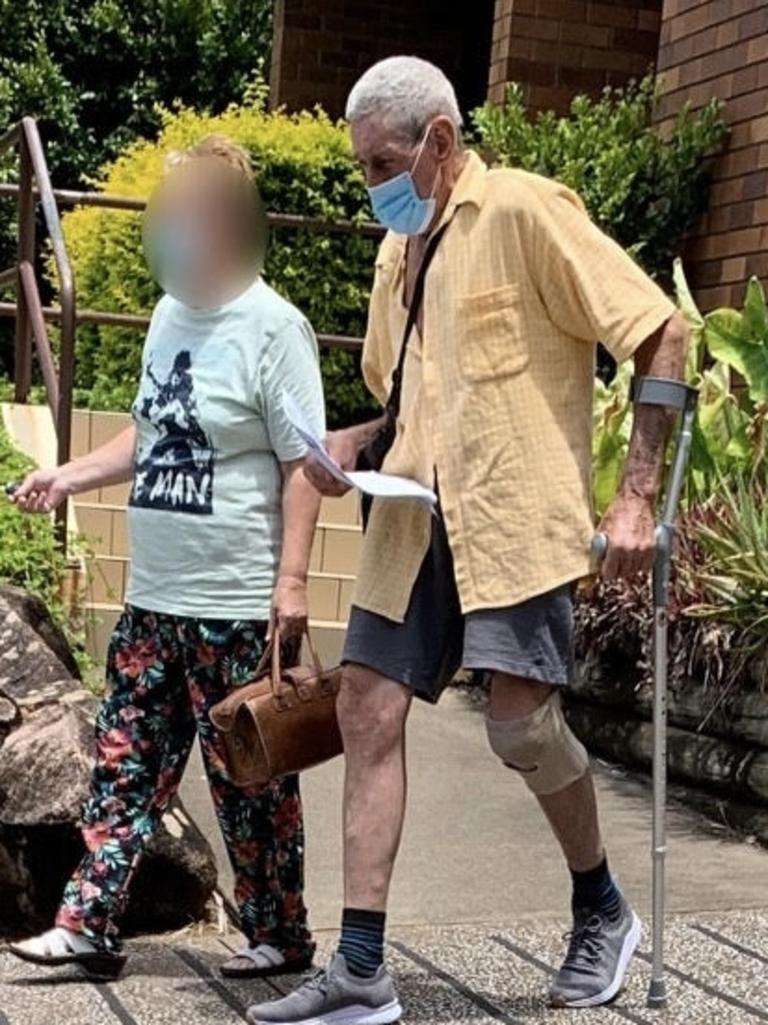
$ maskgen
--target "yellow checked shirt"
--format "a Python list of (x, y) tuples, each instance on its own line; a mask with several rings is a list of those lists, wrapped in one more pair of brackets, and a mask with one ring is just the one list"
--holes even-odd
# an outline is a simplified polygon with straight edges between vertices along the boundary
[[(490, 170), (471, 152), (440, 222), (450, 221), (427, 274), (421, 337), (415, 330), (408, 345), (397, 437), (382, 469), (438, 486), (463, 611), (510, 606), (587, 574), (594, 523), (591, 498), (591, 431), (596, 342), (600, 339), (619, 362), (626, 359), (674, 313), (674, 305), (625, 253), (591, 223), (578, 196), (558, 182), (517, 170)], [(353, 603), (395, 621), (403, 622), (414, 583), (429, 543), (432, 514), (418, 503), (375, 501), (364, 542)], [(387, 397), (405, 326), (404, 284), (406, 238), (389, 233), (378, 254), (362, 369), (369, 389), (383, 404)]]

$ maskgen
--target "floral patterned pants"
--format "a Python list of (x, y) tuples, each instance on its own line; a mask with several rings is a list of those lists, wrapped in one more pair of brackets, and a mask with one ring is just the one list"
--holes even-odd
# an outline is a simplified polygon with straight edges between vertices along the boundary
[(155, 613), (127, 606), (112, 635), (107, 664), (108, 694), (99, 711), (96, 727), (97, 756), (90, 796), (83, 813), (83, 836), (88, 850), (65, 891), (56, 924), (83, 934), (103, 950), (120, 950), (119, 921), (127, 901), (131, 879), (147, 844), (178, 789), (194, 738), (198, 733), (213, 800), (236, 880), (235, 894), (245, 935), (251, 943), (269, 943), (281, 950), (287, 960), (302, 959), (313, 950), (303, 898), (303, 825), (298, 780), (295, 776), (257, 789), (238, 789), (227, 776), (217, 735), (209, 719), (209, 708), (251, 677), (264, 646), (265, 622), (204, 620)]

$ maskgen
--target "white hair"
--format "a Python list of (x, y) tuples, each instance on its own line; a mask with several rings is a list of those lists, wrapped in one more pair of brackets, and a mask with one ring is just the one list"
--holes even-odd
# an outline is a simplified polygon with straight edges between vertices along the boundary
[(427, 61), (413, 56), (395, 56), (383, 60), (370, 67), (355, 84), (348, 97), (346, 108), (346, 119), (351, 123), (373, 116), (380, 118), (391, 128), (415, 141), (420, 139), (430, 121), (439, 116), (447, 116), (457, 129), (457, 137), (462, 120), (454, 88), (449, 80), (439, 68)]

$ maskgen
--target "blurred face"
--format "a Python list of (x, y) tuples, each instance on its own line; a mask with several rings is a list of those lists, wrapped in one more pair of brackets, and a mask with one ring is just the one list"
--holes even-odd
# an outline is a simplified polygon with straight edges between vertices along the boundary
[(218, 305), (236, 296), (256, 278), (263, 268), (266, 243), (266, 218), (256, 188), (237, 171), (219, 160), (198, 158), (182, 163), (170, 171), (152, 195), (145, 214), (143, 236), (148, 263), (153, 274), (164, 290), (187, 305), (204, 308)]

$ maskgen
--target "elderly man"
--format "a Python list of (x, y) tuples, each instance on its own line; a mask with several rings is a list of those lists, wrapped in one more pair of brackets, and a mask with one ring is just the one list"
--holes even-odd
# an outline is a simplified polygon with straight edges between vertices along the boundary
[[(387, 896), (405, 811), (404, 733), (413, 695), (435, 703), (459, 665), (489, 674), (488, 738), (493, 752), (533, 791), (559, 843), (573, 878), (573, 928), (565, 959), (550, 989), (553, 1006), (584, 1007), (609, 1002), (618, 992), (640, 936), (639, 920), (617, 888), (607, 866), (587, 754), (562, 717), (559, 693), (572, 678), (572, 586), (590, 571), (591, 511), (591, 415), (596, 342), (601, 339), (618, 361), (634, 356), (637, 374), (679, 378), (685, 360), (686, 330), (673, 305), (620, 248), (592, 225), (578, 197), (559, 183), (515, 170), (490, 170), (461, 144), (461, 119), (453, 89), (440, 70), (417, 58), (395, 57), (375, 65), (354, 85), (347, 107), (354, 150), (368, 181), (374, 213), (389, 230), (378, 256), (363, 363), (366, 383), (385, 404), (403, 343), (407, 345), (397, 430), (383, 467), (439, 489), (439, 517), (416, 503), (373, 503), (344, 653), (345, 671), (338, 709), (345, 747), (345, 903), (339, 947), (330, 964), (284, 999), (250, 1009), (251, 1023), (389, 1023), (402, 1012), (382, 955)], [(653, 558), (653, 516), (670, 416), (664, 409), (639, 406), (619, 492), (600, 526), (610, 541), (602, 572), (610, 578), (647, 572)], [(328, 449), (343, 467), (352, 467), (383, 421), (330, 434)], [(304, 470), (322, 494), (338, 494), (335, 482), (315, 463)], [(420, 305), (419, 269), (431, 257)], [(402, 341), (410, 305), (414, 330)]]

